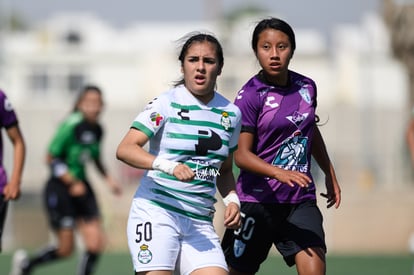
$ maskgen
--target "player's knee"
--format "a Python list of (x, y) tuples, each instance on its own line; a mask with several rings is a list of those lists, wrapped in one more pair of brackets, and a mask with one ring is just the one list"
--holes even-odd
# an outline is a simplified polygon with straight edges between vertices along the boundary
[(57, 250), (57, 254), (58, 254), (60, 258), (65, 258), (71, 256), (73, 252), (73, 246), (69, 247), (61, 247)]
[(86, 240), (86, 247), (87, 251), (92, 252), (90, 253), (95, 253), (99, 254), (100, 253), (105, 249), (106, 243), (105, 238), (102, 236), (98, 237), (89, 239), (91, 240)]
[(72, 255), (74, 249), (74, 245), (73, 242), (62, 242), (64, 243), (60, 243), (59, 247), (57, 249), (57, 254), (61, 257), (63, 258), (68, 257)]

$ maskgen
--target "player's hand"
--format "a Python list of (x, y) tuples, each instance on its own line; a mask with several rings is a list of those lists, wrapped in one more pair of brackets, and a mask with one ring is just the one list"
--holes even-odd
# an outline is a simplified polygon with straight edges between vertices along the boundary
[(341, 200), (341, 190), (339, 185), (336, 179), (332, 179), (332, 177), (327, 176), (325, 179), (325, 183), (327, 191), (326, 193), (321, 193), (320, 195), (325, 198), (327, 199), (327, 208), (334, 206), (337, 208), (340, 206)]
[(173, 174), (178, 180), (183, 181), (189, 181), (193, 180), (195, 176), (195, 172), (188, 166), (184, 164), (180, 163), (174, 169)]
[(226, 208), (224, 214), (224, 226), (227, 228), (232, 229), (236, 229), (240, 228), (241, 224), (241, 218), (239, 206), (236, 203), (230, 202)]
[(275, 167), (275, 171), (276, 171), (273, 177), (279, 181), (293, 187), (296, 185), (298, 185), (303, 188), (305, 188), (309, 186), (309, 185), (312, 181), (306, 174), (296, 171), (285, 170), (281, 168), (277, 167)]
[(114, 195), (119, 196), (122, 194), (122, 187), (120, 183), (110, 176), (107, 176), (107, 182), (111, 191)]
[(69, 189), (69, 194), (74, 197), (78, 197), (86, 194), (86, 188), (85, 184), (81, 181), (80, 180), (76, 180), (68, 187)]
[(19, 184), (15, 183), (14, 184), (9, 182), (5, 187), (3, 192), (4, 194), (4, 199), (5, 201), (14, 200), (18, 199), (20, 196), (20, 189)]

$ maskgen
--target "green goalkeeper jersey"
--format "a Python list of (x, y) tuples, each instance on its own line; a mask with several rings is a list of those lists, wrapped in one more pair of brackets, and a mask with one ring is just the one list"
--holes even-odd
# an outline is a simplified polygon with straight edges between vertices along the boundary
[(100, 154), (100, 144), (103, 132), (101, 126), (96, 123), (90, 123), (85, 120), (80, 112), (76, 112), (72, 114), (61, 123), (50, 144), (48, 150), (49, 154), (54, 158), (57, 158), (67, 165), (69, 173), (78, 179), (82, 180), (86, 180), (86, 169), (85, 165), (87, 161), (98, 159)]

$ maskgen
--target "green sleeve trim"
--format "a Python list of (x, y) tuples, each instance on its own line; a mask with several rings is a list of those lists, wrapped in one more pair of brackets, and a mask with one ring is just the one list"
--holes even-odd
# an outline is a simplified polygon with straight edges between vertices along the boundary
[(145, 134), (150, 138), (154, 135), (154, 133), (151, 129), (147, 127), (143, 124), (137, 121), (134, 121), (132, 124), (131, 128), (133, 128), (141, 131)]

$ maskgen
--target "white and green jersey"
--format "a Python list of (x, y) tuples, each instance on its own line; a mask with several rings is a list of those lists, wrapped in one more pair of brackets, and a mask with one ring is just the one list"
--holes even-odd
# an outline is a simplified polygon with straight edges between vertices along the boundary
[(131, 127), (144, 132), (150, 139), (149, 149), (150, 153), (161, 158), (184, 163), (194, 170), (196, 175), (193, 181), (187, 182), (178, 181), (175, 177), (156, 170), (150, 170), (146, 172), (134, 197), (145, 198), (163, 208), (194, 219), (212, 221), (215, 210), (214, 208), (216, 188), (216, 179), (219, 174), (219, 170), (222, 163), (236, 148), (241, 126), (241, 114), (239, 109), (227, 99), (217, 93), (211, 101), (206, 105), (197, 100), (185, 87), (181, 85), (168, 91), (156, 98), (146, 106), (145, 110), (137, 116)]

